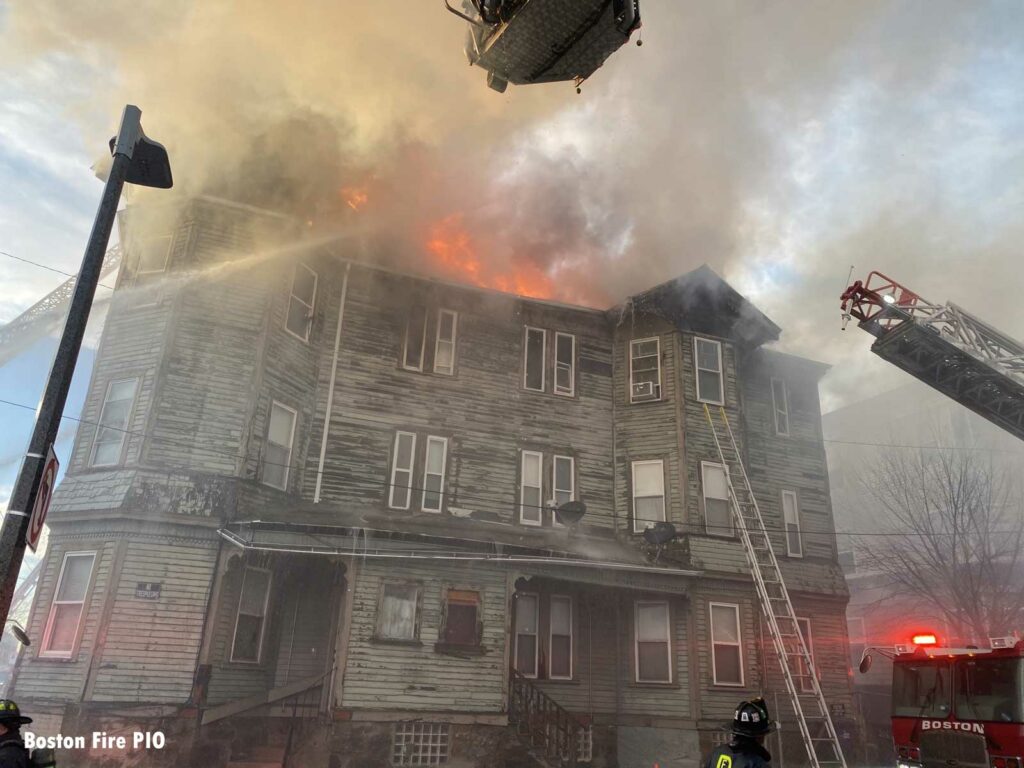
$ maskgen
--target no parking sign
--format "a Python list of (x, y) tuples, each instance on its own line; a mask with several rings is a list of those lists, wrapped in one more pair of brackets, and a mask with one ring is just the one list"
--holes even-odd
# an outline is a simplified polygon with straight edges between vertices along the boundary
[(35, 502), (29, 521), (26, 537), (26, 543), (34, 553), (41, 537), (49, 506), (55, 486), (59, 464), (51, 443), (48, 449), (47, 455)]

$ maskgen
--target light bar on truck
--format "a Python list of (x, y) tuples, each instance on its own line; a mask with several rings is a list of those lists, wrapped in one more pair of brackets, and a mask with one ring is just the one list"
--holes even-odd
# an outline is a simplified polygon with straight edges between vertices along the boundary
[(913, 644), (917, 646), (933, 646), (938, 644), (936, 635), (932, 633), (922, 633), (913, 635), (912, 640)]

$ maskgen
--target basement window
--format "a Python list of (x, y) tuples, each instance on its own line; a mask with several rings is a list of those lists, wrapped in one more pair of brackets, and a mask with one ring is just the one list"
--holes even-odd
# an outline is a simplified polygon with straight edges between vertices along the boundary
[(543, 392), (545, 388), (545, 367), (547, 330), (527, 326), (525, 330), (524, 343), (524, 389)]
[(134, 378), (110, 382), (106, 391), (90, 459), (90, 466), (96, 467), (105, 466), (112, 466), (122, 463), (123, 449), (128, 432), (129, 421), (135, 398), (138, 380)]
[(243, 573), (230, 661), (256, 663), (260, 662), (269, 597), (271, 578), (270, 571), (262, 568), (246, 567)]
[(393, 733), (391, 763), (395, 766), (423, 766), (442, 765), (448, 762), (450, 745), (450, 725), (445, 723), (408, 722), (395, 724)]
[(779, 436), (789, 436), (789, 420), (787, 396), (785, 383), (782, 379), (771, 378), (771, 385), (775, 432)]
[(722, 369), (722, 351), (721, 342), (695, 337), (694, 342), (694, 347), (697, 399), (702, 402), (718, 405), (724, 405), (724, 395)]
[(96, 553), (87, 553), (66, 553), (63, 560), (48, 618), (44, 633), (41, 656), (69, 658), (73, 653), (77, 639)]
[(318, 274), (303, 264), (297, 264), (294, 270), (287, 311), (285, 327), (288, 332), (305, 342), (309, 337), (309, 332), (314, 314), (316, 292), (318, 280)]
[(274, 401), (271, 406), (264, 452), (262, 471), (262, 482), (266, 485), (287, 491), (297, 411)]
[(478, 591), (449, 589), (446, 596), (444, 620), (441, 636), (444, 643), (450, 645), (475, 647), (480, 645), (482, 628), (480, 618), (480, 595)]
[(632, 403), (661, 400), (660, 372), (660, 339), (656, 337), (631, 341), (630, 346), (630, 398)]

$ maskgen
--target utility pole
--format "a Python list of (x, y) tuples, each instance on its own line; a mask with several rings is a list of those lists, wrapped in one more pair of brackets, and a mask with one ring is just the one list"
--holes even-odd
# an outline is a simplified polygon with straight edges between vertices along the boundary
[(56, 437), (81, 345), (124, 183), (161, 188), (171, 188), (172, 180), (167, 152), (162, 145), (147, 138), (141, 128), (141, 109), (128, 104), (123, 112), (117, 136), (109, 141), (113, 159), (86, 248), (57, 350), (37, 413), (34, 429), (15, 484), (0, 535), (0, 628), (6, 624), (24, 553), (29, 519), (36, 502), (47, 454)]

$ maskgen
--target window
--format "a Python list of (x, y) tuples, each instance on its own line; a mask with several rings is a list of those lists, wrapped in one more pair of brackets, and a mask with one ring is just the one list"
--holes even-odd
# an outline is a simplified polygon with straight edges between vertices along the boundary
[(668, 602), (636, 602), (635, 607), (635, 632), (636, 682), (671, 682), (670, 635), (670, 618)]
[(544, 392), (545, 386), (546, 332), (545, 330), (526, 326), (525, 331), (524, 356), (524, 389)]
[(794, 557), (802, 557), (802, 543), (799, 519), (799, 512), (796, 492), (783, 490), (782, 494), (783, 512), (786, 535), (787, 555)]
[(262, 568), (244, 567), (230, 660), (234, 662), (245, 662), (256, 663), (260, 662), (270, 588), (271, 576), (270, 571)]
[(409, 370), (422, 371), (426, 333), (426, 309), (422, 307), (411, 307), (408, 314), (404, 344), (403, 361), (403, 367)]
[(568, 502), (574, 500), (574, 457), (555, 455), (552, 461), (552, 495), (556, 507)]
[(310, 328), (314, 314), (316, 292), (318, 277), (314, 271), (302, 264), (297, 264), (294, 271), (287, 311), (285, 330), (304, 341), (308, 341)]
[(720, 464), (705, 462), (701, 462), (702, 484), (705, 512), (706, 532), (711, 535), (730, 536), (734, 534), (734, 525), (731, 510), (726, 468)]
[(662, 459), (651, 461), (632, 461), (633, 491), (634, 533), (640, 533), (655, 523), (666, 519), (665, 514), (664, 475)]
[(416, 441), (416, 435), (408, 432), (397, 432), (395, 440), (393, 454), (393, 459), (389, 498), (389, 507), (399, 509), (408, 509), (410, 505), (411, 493), (413, 482), (413, 465)]
[(983, 721), (1021, 724), (1024, 720), (1024, 708), (1021, 693), (1024, 688), (1024, 658), (1000, 658), (978, 659), (960, 657), (955, 663), (955, 715), (958, 720)]
[(574, 335), (555, 332), (555, 357), (554, 390), (555, 394), (571, 396), (574, 394), (575, 378), (575, 349), (576, 339)]
[(573, 621), (572, 598), (568, 596), (558, 595), (551, 595), (549, 609), (549, 679), (572, 679), (573, 673)]
[(401, 640), (416, 640), (418, 636), (418, 626), (417, 622), (419, 593), (419, 585), (386, 583), (383, 587), (378, 615), (376, 638), (380, 639)]
[(137, 271), (137, 275), (144, 275), (165, 272), (170, 254), (170, 249), (172, 238), (170, 234), (145, 240), (140, 244)]
[(395, 724), (392, 745), (391, 761), (394, 766), (433, 766), (447, 763), (449, 755), (450, 736), (449, 725), (444, 723), (409, 722)]
[(90, 466), (112, 466), (120, 463), (136, 392), (138, 380), (133, 378), (111, 382), (107, 388), (93, 445)]
[(422, 509), (425, 511), (440, 512), (442, 508), (447, 446), (447, 439), (428, 435), (426, 443), (426, 451), (424, 467), (424, 486), (422, 502)]
[(814, 686), (811, 677), (813, 673), (814, 658), (811, 629), (809, 619), (805, 618), (797, 618), (796, 621), (800, 631), (801, 635), (811, 657), (812, 669), (808, 669), (806, 664), (802, 658), (797, 657), (797, 668), (798, 684), (802, 692), (809, 693), (814, 693)]
[(47, 656), (70, 657), (74, 649), (81, 621), (95, 557), (95, 553), (66, 553), (63, 560), (44, 634), (44, 640), (40, 655)]
[(630, 348), (630, 394), (631, 402), (637, 402), (659, 400), (661, 396), (660, 381), (660, 338), (651, 338), (631, 341)]
[(771, 378), (771, 384), (775, 430), (776, 434), (782, 436), (789, 436), (789, 420), (787, 394), (785, 383), (782, 379)]
[(522, 451), (521, 468), (521, 483), (520, 520), (523, 524), (537, 526), (542, 524), (543, 511), (542, 500), (542, 475), (543, 455), (537, 452), (529, 451)]
[(952, 691), (951, 666), (948, 659), (931, 659), (917, 662), (893, 664), (892, 694), (892, 706), (891, 713), (893, 717), (932, 718), (947, 718), (951, 711)]
[(441, 309), (438, 314), (438, 318), (433, 369), (435, 373), (450, 375), (454, 374), (457, 323), (457, 313), (451, 310)]
[(275, 401), (271, 405), (263, 463), (262, 480), (264, 484), (283, 490), (287, 490), (296, 418), (298, 412)]
[(515, 598), (514, 618), (515, 622), (515, 669), (526, 677), (536, 677), (538, 662), (538, 631), (539, 599), (537, 594), (529, 593), (516, 593)]
[(722, 374), (722, 352), (720, 342), (694, 337), (694, 346), (697, 395), (697, 399), (702, 402), (720, 405), (724, 404), (724, 398)]
[(739, 605), (710, 603), (710, 614), (711, 637), (713, 649), (712, 662), (714, 685), (743, 686), (743, 675), (739, 616)]
[(477, 591), (449, 589), (446, 595), (444, 623), (441, 633), (442, 641), (447, 644), (466, 646), (476, 646), (480, 645), (481, 629), (479, 616), (480, 600), (480, 595)]

